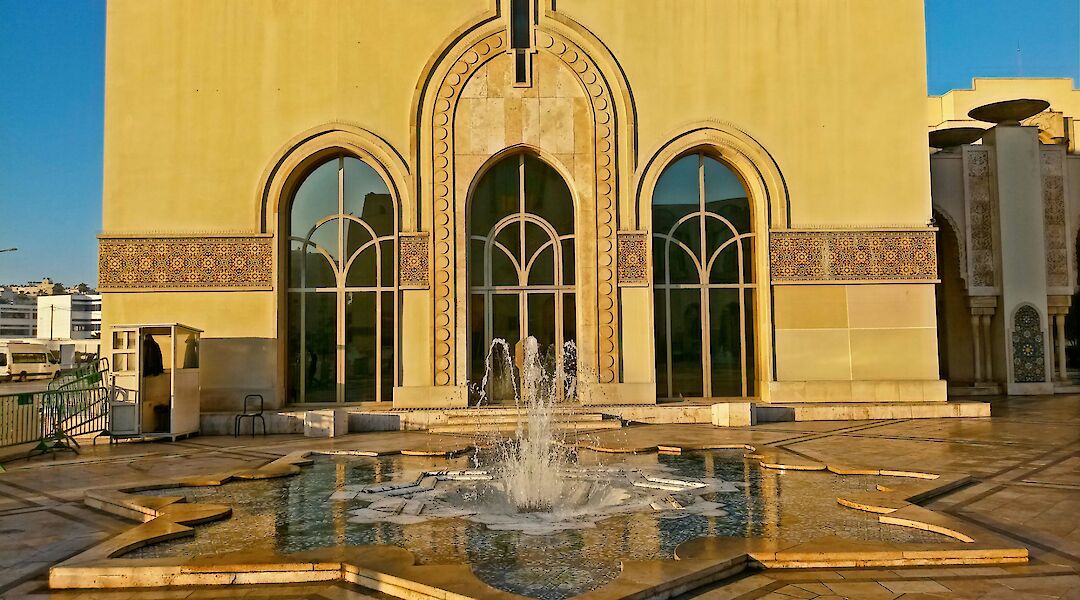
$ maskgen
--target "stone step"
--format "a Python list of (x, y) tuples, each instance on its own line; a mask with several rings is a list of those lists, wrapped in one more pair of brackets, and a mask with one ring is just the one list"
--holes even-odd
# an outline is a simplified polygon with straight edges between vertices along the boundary
[[(499, 412), (492, 414), (474, 414), (468, 415), (452, 414), (448, 415), (446, 425), (463, 424), (474, 424), (515, 423), (519, 420), (525, 421), (528, 417), (524, 414)], [(555, 419), (560, 422), (586, 422), (601, 421), (605, 416), (601, 413), (555, 413)]]
[[(476, 423), (438, 425), (427, 429), (431, 433), (508, 433), (516, 431), (517, 423), (511, 422), (509, 423), (489, 423), (477, 425)], [(561, 421), (554, 424), (557, 430), (563, 432), (584, 432), (615, 429), (621, 428), (622, 424), (620, 420), (604, 420), (602, 421), (572, 422)]]
[(870, 420), (895, 419), (967, 417), (990, 417), (991, 406), (988, 402), (968, 401), (941, 402), (829, 403), (758, 404), (754, 408), (758, 422)]

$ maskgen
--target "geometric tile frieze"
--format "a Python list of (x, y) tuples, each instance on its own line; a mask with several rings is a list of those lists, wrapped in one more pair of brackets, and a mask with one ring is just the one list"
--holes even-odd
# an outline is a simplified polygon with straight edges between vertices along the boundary
[(235, 236), (219, 237), (162, 237), (106, 238), (99, 239), (99, 289), (111, 291), (205, 289), (273, 289), (273, 239), (268, 237)]
[(775, 230), (771, 232), (769, 246), (771, 278), (773, 283), (810, 282), (858, 282), (891, 281), (936, 282), (938, 278), (937, 270), (936, 229), (920, 230), (879, 230), (807, 231)]

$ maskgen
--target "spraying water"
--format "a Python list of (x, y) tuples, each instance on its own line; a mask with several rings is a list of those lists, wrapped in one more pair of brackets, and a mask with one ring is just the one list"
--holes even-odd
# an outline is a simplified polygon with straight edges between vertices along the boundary
[[(524, 340), (520, 360), (521, 384), (519, 388), (512, 364), (510, 345), (503, 339), (493, 340), (485, 365), (485, 373), (480, 385), (480, 406), (492, 391), (492, 395), (513, 392), (517, 417), (515, 434), (512, 438), (498, 441), (493, 445), (499, 458), (498, 476), (503, 481), (507, 498), (522, 512), (549, 511), (558, 506), (558, 500), (564, 495), (565, 479), (561, 475), (569, 457), (558, 423), (560, 400), (573, 399), (577, 387), (572, 368), (576, 366), (576, 347), (568, 341), (563, 349), (564, 368), (558, 368), (558, 360), (545, 361), (536, 338), (531, 336)], [(508, 376), (499, 378), (498, 362), (505, 364)]]

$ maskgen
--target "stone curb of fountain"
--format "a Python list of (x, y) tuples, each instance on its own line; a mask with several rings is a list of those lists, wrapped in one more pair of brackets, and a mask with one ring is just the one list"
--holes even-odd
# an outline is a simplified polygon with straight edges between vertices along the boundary
[[(195, 534), (191, 526), (232, 515), (228, 506), (186, 503), (182, 497), (138, 495), (139, 491), (189, 486), (218, 486), (235, 479), (261, 479), (290, 476), (312, 463), (311, 454), (349, 454), (374, 457), (393, 453), (333, 449), (325, 452), (296, 451), (260, 467), (117, 490), (87, 492), (85, 504), (142, 523), (50, 569), (50, 588), (114, 588), (345, 581), (397, 597), (413, 600), (517, 599), (522, 597), (496, 589), (477, 578), (468, 565), (416, 565), (414, 555), (405, 549), (383, 546), (360, 546), (289, 555), (243, 553), (199, 559), (122, 559), (122, 554), (141, 546)], [(739, 444), (683, 446), (671, 444), (652, 447), (648, 451), (675, 453), (713, 449), (741, 449), (764, 468), (791, 471), (827, 470), (840, 475), (878, 475), (905, 478), (906, 484), (878, 487), (878, 493), (836, 498), (842, 506), (877, 513), (881, 523), (913, 527), (947, 535), (959, 541), (930, 544), (861, 542), (831, 537), (801, 543), (761, 538), (700, 538), (679, 544), (673, 560), (624, 561), (620, 576), (602, 588), (576, 597), (589, 600), (628, 599), (639, 600), (668, 598), (733, 576), (749, 568), (826, 568), (1027, 563), (1028, 550), (990, 532), (915, 504), (970, 482), (971, 477), (818, 463), (783, 449)], [(453, 451), (403, 450), (414, 456), (449, 456), (468, 449)], [(612, 450), (600, 447), (577, 446), (601, 452)]]

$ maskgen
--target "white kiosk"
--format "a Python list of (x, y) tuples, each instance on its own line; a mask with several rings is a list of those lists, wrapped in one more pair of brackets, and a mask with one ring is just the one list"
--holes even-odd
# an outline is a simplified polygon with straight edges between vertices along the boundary
[(200, 425), (199, 347), (201, 330), (177, 323), (164, 324), (118, 325), (110, 329), (112, 342), (111, 359), (112, 375), (116, 393), (110, 404), (109, 433), (112, 438), (167, 438), (172, 440), (198, 432)]

